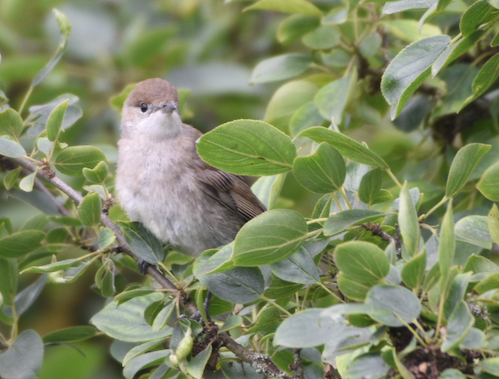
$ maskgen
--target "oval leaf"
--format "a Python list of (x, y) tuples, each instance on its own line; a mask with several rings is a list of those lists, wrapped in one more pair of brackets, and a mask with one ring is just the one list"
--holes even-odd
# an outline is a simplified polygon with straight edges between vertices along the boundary
[(13, 343), (7, 350), (0, 354), (0, 376), (3, 378), (30, 379), (30, 378), (37, 377), (43, 362), (44, 347), (41, 337), (33, 330), (23, 330)]
[(26, 156), (26, 152), (22, 146), (17, 142), (13, 140), (8, 136), (0, 136), (0, 155), (2, 155), (11, 158), (18, 158)]
[(304, 72), (312, 62), (312, 56), (304, 54), (286, 54), (276, 57), (270, 58), (260, 62), (253, 71), (250, 81), (252, 83), (259, 83), (282, 80), (294, 77)]
[(222, 125), (203, 135), (199, 141), (197, 147), (200, 156), (208, 163), (220, 169), (240, 175), (273, 175), (289, 171), (292, 167), (292, 163), (296, 155), (296, 147), (288, 136), (269, 124), (261, 121), (251, 120), (236, 120)]
[(50, 141), (55, 141), (57, 138), (61, 129), (64, 116), (70, 99), (66, 99), (65, 101), (58, 105), (53, 109), (49, 115), (47, 122), (47, 136)]
[(349, 227), (360, 224), (360, 223), (369, 222), (377, 219), (386, 215), (386, 213), (368, 210), (355, 209), (351, 209), (336, 214), (329, 217), (324, 226), (324, 235), (329, 236), (335, 235), (340, 233)]
[(21, 257), (41, 247), (41, 241), (45, 238), (45, 233), (37, 230), (24, 230), (26, 231), (21, 231), (0, 239), (0, 257), (13, 258)]
[(499, 202), (499, 162), (497, 162), (490, 166), (484, 173), (477, 184), (477, 188), (482, 194), (484, 196), (490, 200), (495, 202)]
[(409, 191), (407, 181), (401, 190), (399, 207), (398, 220), (403, 241), (408, 253), (411, 257), (419, 252), (420, 234), (420, 228), (417, 213)]
[(438, 35), (419, 40), (411, 44), (401, 51), (389, 64), (383, 75), (381, 83), (381, 88), (383, 95), (389, 104), (392, 106), (391, 115), (392, 120), (397, 117), (409, 98), (430, 74), (430, 67), (451, 41), (450, 37), (446, 35)]
[(474, 323), (474, 318), (464, 300), (460, 300), (454, 311), (452, 313), (448, 321), (447, 333), (441, 348), (442, 352), (446, 352), (458, 346), (461, 341), (463, 341), (471, 329)]
[(469, 179), (473, 171), (483, 157), (491, 149), (491, 145), (487, 145), (478, 143), (473, 143), (465, 146), (458, 151), (452, 162), (447, 180), (446, 195), (448, 197), (453, 197), (459, 193)]
[(66, 148), (60, 152), (56, 159), (55, 164), (56, 168), (63, 174), (73, 176), (82, 176), (82, 168), (89, 168), (93, 169), (99, 162), (107, 160), (103, 152), (99, 149), (93, 146), (75, 146)]
[(307, 137), (318, 143), (326, 142), (331, 145), (340, 152), (341, 155), (353, 161), (375, 167), (379, 167), (385, 169), (389, 168), (388, 164), (380, 157), (375, 153), (362, 144), (343, 134), (323, 127), (314, 127), (305, 130), (296, 137)]
[(305, 239), (308, 229), (305, 219), (297, 212), (290, 210), (284, 210), (280, 209), (268, 211), (251, 220), (243, 226), (237, 235), (235, 240), (234, 251), (231, 259), (237, 266), (256, 266), (273, 263), (286, 258), (294, 253), (301, 246)]
[(346, 176), (346, 166), (343, 157), (330, 144), (322, 143), (313, 155), (302, 157), (297, 157), (294, 161), (293, 168), (297, 181), (304, 187), (313, 192), (320, 193), (328, 193), (339, 190), (342, 186)]
[(270, 10), (277, 11), (285, 13), (294, 13), (313, 16), (322, 17), (322, 13), (316, 6), (309, 2), (305, 0), (260, 0), (250, 6), (245, 8), (244, 11), (251, 10)]
[(4, 111), (0, 113), (0, 135), (7, 135), (17, 139), (21, 133), (23, 128), (23, 121), (21, 117), (18, 112), (11, 108), (9, 108)]
[(102, 204), (101, 203), (101, 199), (97, 193), (91, 193), (86, 195), (78, 206), (78, 214), (82, 224), (86, 226), (90, 226), (97, 225), (100, 221)]
[(49, 333), (43, 339), (43, 343), (53, 343), (57, 342), (59, 343), (63, 342), (65, 343), (82, 341), (91, 338), (96, 335), (96, 329), (91, 326), (75, 326)]
[(123, 222), (119, 224), (124, 230), (125, 237), (128, 243), (135, 254), (145, 261), (153, 265), (156, 264), (164, 259), (164, 252), (162, 243), (139, 223), (137, 222), (129, 222), (127, 223)]

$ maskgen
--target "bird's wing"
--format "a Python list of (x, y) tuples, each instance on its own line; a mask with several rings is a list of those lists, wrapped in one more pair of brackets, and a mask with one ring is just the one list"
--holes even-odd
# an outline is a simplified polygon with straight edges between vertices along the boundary
[(217, 200), (225, 206), (233, 210), (246, 222), (267, 210), (262, 202), (256, 197), (248, 185), (241, 176), (231, 174), (221, 170), (216, 169), (204, 162), (203, 167), (199, 170), (200, 174), (198, 180), (200, 187), (205, 193)]

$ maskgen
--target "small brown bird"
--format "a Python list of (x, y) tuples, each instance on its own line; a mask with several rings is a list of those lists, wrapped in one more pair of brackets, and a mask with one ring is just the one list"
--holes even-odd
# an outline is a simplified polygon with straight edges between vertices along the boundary
[(232, 241), (241, 227), (248, 221), (266, 210), (264, 206), (251, 190), (244, 178), (215, 168), (204, 162), (197, 153), (196, 144), (202, 133), (189, 125), (183, 123), (178, 111), (178, 96), (176, 88), (165, 80), (157, 78), (143, 81), (138, 84), (125, 101), (122, 114), (121, 130), (122, 134), (118, 144), (118, 166), (116, 186), (121, 206), (127, 213), (131, 220), (140, 222), (160, 240), (171, 245), (173, 249), (196, 257), (206, 249), (219, 247)]

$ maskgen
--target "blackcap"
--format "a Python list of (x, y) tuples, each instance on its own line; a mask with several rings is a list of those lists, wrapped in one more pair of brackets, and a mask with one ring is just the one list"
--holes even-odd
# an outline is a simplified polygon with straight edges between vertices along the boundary
[(118, 165), (116, 187), (121, 205), (131, 220), (140, 222), (161, 241), (166, 244), (170, 244), (173, 249), (192, 256), (197, 256), (204, 250), (221, 246), (232, 241), (241, 227), (248, 221), (266, 210), (264, 206), (251, 190), (244, 178), (215, 168), (204, 162), (197, 153), (196, 144), (202, 133), (189, 125), (183, 123), (178, 110), (178, 94), (176, 88), (167, 81), (157, 78), (143, 81), (137, 84), (124, 103), (121, 125), (121, 138), (118, 143)]

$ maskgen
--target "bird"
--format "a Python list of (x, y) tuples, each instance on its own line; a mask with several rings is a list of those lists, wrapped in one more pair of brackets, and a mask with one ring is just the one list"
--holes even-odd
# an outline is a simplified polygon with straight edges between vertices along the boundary
[(165, 244), (169, 244), (173, 250), (195, 257), (199, 256), (205, 250), (220, 247), (233, 241), (237, 233), (246, 222), (266, 211), (266, 207), (255, 195), (244, 177), (215, 168), (201, 159), (196, 148), (196, 141), (203, 135), (200, 131), (183, 122), (179, 113), (178, 92), (172, 84), (160, 78), (153, 78), (138, 83), (125, 100), (122, 112), (121, 136), (118, 142), (116, 189), (121, 206), (131, 220), (139, 222), (149, 231)]

